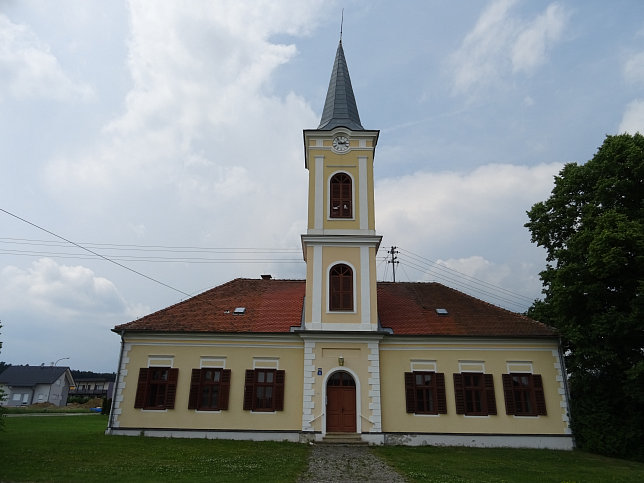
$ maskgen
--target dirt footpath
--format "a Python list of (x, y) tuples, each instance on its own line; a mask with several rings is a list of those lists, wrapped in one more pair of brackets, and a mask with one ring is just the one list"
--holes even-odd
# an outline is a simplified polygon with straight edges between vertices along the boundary
[(405, 482), (406, 480), (383, 461), (372, 453), (367, 446), (357, 445), (315, 444), (309, 459), (309, 466), (307, 472), (298, 480), (300, 483), (321, 482)]

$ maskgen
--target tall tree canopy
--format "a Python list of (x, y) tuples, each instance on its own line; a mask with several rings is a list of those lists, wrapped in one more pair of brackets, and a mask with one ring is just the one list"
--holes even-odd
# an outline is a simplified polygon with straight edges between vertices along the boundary
[(607, 137), (593, 158), (583, 165), (567, 164), (555, 178), (555, 185), (549, 198), (534, 205), (528, 213), (530, 221), (525, 225), (531, 232), (532, 241), (547, 250), (547, 264), (542, 276), (544, 299), (534, 303), (529, 312), (532, 317), (555, 326), (561, 333), (570, 379), (572, 426), (578, 445), (592, 451), (644, 459), (644, 164), (644, 136), (623, 134)]

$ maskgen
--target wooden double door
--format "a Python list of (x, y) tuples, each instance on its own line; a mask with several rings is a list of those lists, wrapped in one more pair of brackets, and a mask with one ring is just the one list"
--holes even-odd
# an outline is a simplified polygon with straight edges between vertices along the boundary
[(356, 432), (356, 385), (352, 375), (345, 371), (338, 371), (331, 375), (327, 382), (327, 412), (326, 416), (327, 426), (327, 432)]

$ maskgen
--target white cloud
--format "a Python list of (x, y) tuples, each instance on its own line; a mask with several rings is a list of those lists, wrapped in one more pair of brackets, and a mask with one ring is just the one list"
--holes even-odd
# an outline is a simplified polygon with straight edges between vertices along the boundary
[(3, 268), (0, 274), (0, 309), (10, 311), (24, 311), (47, 316), (46, 319), (69, 320), (79, 321), (88, 316), (93, 318), (98, 314), (104, 316), (117, 315), (123, 317), (134, 317), (142, 308), (129, 306), (110, 280), (97, 276), (91, 269), (81, 266), (62, 265), (49, 258), (42, 258), (33, 262), (31, 266), (25, 269), (10, 265)]
[[(280, 98), (270, 93), (270, 81), (277, 68), (297, 55), (295, 46), (273, 43), (270, 38), (279, 32), (303, 33), (313, 26), (322, 3), (282, 2), (225, 2), (216, 6), (207, 2), (195, 2), (189, 7), (169, 2), (130, 2), (131, 22), (129, 64), (133, 85), (125, 100), (125, 111), (105, 126), (98, 144), (85, 146), (82, 153), (60, 155), (50, 162), (46, 172), (47, 186), (63, 203), (76, 204), (82, 199), (82, 209), (98, 213), (108, 210), (126, 214), (130, 226), (145, 225), (147, 234), (155, 236), (154, 226), (173, 218), (200, 218), (202, 225), (215, 225), (220, 233), (239, 223), (239, 213), (245, 213), (247, 226), (281, 223), (287, 231), (290, 220), (300, 218), (299, 205), (291, 201), (305, 199), (305, 173), (301, 160), (301, 128), (318, 124), (317, 116), (301, 97), (293, 93)], [(260, 214), (259, 205), (264, 213), (281, 213), (281, 217), (270, 219)], [(159, 205), (158, 212), (151, 215), (145, 206)], [(282, 189), (285, 182), (289, 182), (289, 190)]]
[(479, 279), (492, 284), (499, 285), (503, 283), (505, 278), (509, 275), (511, 269), (506, 265), (497, 265), (481, 256), (477, 255), (473, 255), (466, 258), (438, 260), (438, 264), (465, 275), (468, 277)]
[(458, 92), (466, 91), (476, 84), (486, 84), (494, 82), (499, 76), (499, 71), (502, 62), (507, 61), (504, 57), (504, 53), (513, 35), (514, 27), (513, 22), (509, 17), (509, 11), (516, 2), (515, 0), (497, 0), (490, 5), (481, 15), (472, 31), (465, 37), (459, 50), (452, 55), (451, 61), (454, 78), (454, 90)]
[[(644, 100), (640, 99), (635, 99), (627, 105), (618, 128), (619, 133), (627, 132), (633, 134), (637, 132), (644, 133)], [(627, 82), (638, 85), (644, 86), (644, 52), (640, 52), (632, 55), (625, 61), (623, 70), (624, 78)]]
[(545, 12), (541, 14), (519, 34), (513, 47), (511, 57), (514, 72), (521, 71), (530, 73), (546, 62), (548, 50), (559, 40), (563, 32), (568, 19), (568, 14), (559, 4), (550, 4), (547, 8)]
[(465, 93), (492, 85), (499, 82), (512, 73), (521, 72), (529, 74), (546, 62), (548, 53), (559, 39), (567, 23), (569, 15), (565, 9), (556, 3), (550, 4), (544, 12), (531, 21), (527, 21), (512, 15), (511, 9), (517, 4), (516, 0), (495, 0), (483, 11), (472, 31), (467, 34), (458, 50), (451, 55), (449, 63), (453, 78), (453, 92), (458, 93)]
[(640, 52), (630, 56), (627, 60), (624, 65), (624, 77), (628, 82), (638, 84), (644, 85), (644, 52)]
[(0, 100), (10, 96), (18, 99), (39, 98), (59, 100), (78, 99), (87, 100), (93, 97), (94, 93), (90, 85), (71, 79), (47, 45), (39, 39), (37, 35), (25, 25), (13, 23), (6, 15), (0, 14)]
[[(499, 165), (486, 165), (469, 172), (419, 172), (408, 176), (379, 180), (376, 187), (378, 231), (385, 234), (392, 243), (410, 252), (423, 254), (463, 273), (500, 286), (507, 287), (532, 299), (539, 295), (540, 285), (533, 275), (538, 273), (543, 263), (543, 253), (529, 242), (529, 231), (523, 225), (527, 220), (526, 212), (536, 202), (547, 198), (553, 186), (553, 178), (563, 166), (558, 163), (533, 166)], [(454, 286), (452, 280), (437, 278), (441, 282)], [(489, 299), (487, 295), (477, 294), (480, 298)]]
[(628, 104), (624, 113), (618, 129), (619, 134), (625, 132), (633, 134), (638, 133), (644, 133), (644, 100), (636, 99)]
[(378, 199), (378, 223), (380, 228), (386, 226), (386, 232), (401, 232), (400, 227), (408, 226), (411, 233), (421, 233), (431, 239), (453, 240), (478, 231), (498, 219), (516, 219), (517, 212), (521, 216), (533, 203), (544, 198), (551, 190), (554, 176), (562, 166), (558, 163), (537, 165), (533, 167), (495, 164), (482, 166), (469, 173), (449, 172), (418, 172), (404, 177), (379, 180), (376, 187), (376, 195)]

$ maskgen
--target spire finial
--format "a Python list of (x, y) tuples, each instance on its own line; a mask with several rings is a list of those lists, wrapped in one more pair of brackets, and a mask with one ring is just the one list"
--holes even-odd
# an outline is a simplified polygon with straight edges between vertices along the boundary
[(344, 8), (342, 8), (341, 17), (341, 21), (340, 38), (340, 42), (342, 42), (343, 24), (343, 18)]

